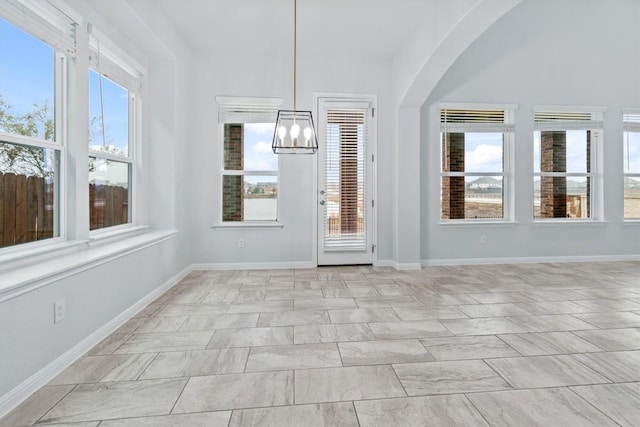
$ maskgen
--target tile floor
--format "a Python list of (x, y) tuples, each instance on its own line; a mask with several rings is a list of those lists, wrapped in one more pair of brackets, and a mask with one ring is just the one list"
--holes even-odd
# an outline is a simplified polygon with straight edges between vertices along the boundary
[(640, 426), (640, 262), (611, 262), (607, 263), (544, 264), (439, 267), (407, 272), (368, 267), (342, 267), (301, 270), (194, 272), (119, 329), (0, 421), (0, 426), (64, 425), (69, 426), (398, 426)]

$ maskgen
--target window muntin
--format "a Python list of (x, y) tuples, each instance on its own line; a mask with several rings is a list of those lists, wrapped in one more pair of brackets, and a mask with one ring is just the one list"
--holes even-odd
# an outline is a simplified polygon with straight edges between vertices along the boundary
[(624, 132), (623, 137), (623, 161), (624, 183), (624, 219), (640, 220), (640, 111), (623, 111)]
[(508, 158), (507, 154), (513, 137), (513, 111), (504, 109), (480, 109), (464, 108), (448, 109), (441, 109), (441, 220), (499, 220), (508, 218), (508, 207), (505, 199)]
[(271, 139), (275, 125), (275, 121), (267, 123), (224, 123), (223, 128), (222, 206), (222, 222), (244, 222), (277, 221), (278, 187), (278, 160), (271, 148)]
[(89, 74), (89, 175), (89, 208), (90, 230), (94, 230), (131, 223), (132, 219), (131, 191), (133, 172), (133, 151), (131, 146), (132, 130), (131, 118), (135, 116), (135, 95), (127, 89), (91, 68)]
[[(61, 107), (60, 88), (56, 89), (55, 82), (62, 79), (65, 72), (61, 55), (51, 46), (0, 18), (0, 54), (3, 59), (0, 64), (0, 198), (0, 249), (60, 236), (60, 183), (62, 148), (54, 114), (54, 106)], [(56, 73), (62, 78), (56, 80)]]
[(603, 112), (535, 111), (534, 118), (534, 175), (533, 179), (534, 197), (534, 205), (533, 214), (535, 219), (588, 219), (592, 217), (594, 155), (596, 146), (601, 141)]

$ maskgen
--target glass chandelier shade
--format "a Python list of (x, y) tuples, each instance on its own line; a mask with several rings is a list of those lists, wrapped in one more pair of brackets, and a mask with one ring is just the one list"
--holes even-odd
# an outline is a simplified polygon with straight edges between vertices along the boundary
[(293, 47), (293, 110), (279, 110), (278, 113), (272, 143), (272, 149), (275, 154), (314, 154), (318, 148), (318, 144), (313, 120), (311, 111), (296, 110), (297, 54), (297, 0), (293, 0), (294, 4)]
[(313, 120), (311, 111), (279, 110), (278, 112), (272, 145), (273, 152), (277, 154), (314, 154), (318, 148), (318, 144)]

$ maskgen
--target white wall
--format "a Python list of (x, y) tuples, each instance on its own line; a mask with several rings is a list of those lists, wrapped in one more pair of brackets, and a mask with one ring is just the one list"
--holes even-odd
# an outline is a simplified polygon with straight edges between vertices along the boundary
[[(69, 0), (70, 4), (86, 19), (119, 44), (137, 61), (147, 67), (146, 81), (143, 96), (144, 122), (142, 131), (145, 145), (141, 151), (138, 185), (140, 225), (148, 224), (154, 229), (179, 229), (178, 236), (128, 254), (125, 240), (116, 245), (127, 254), (105, 262), (101, 261), (65, 275), (41, 288), (0, 302), (0, 416), (11, 396), (21, 396), (17, 391), (33, 375), (80, 343), (140, 300), (168, 283), (190, 265), (192, 258), (188, 231), (185, 225), (190, 211), (185, 193), (187, 172), (190, 167), (187, 158), (191, 118), (191, 58), (188, 50), (163, 17), (152, 10), (138, 10), (147, 19), (143, 24), (138, 15), (121, 2), (108, 3), (114, 8), (108, 14), (93, 8), (87, 1)], [(53, 324), (53, 303), (60, 299), (66, 299), (67, 315), (61, 323)], [(70, 134), (81, 137), (87, 134), (81, 120), (71, 120)], [(85, 102), (74, 102), (71, 109), (82, 115)], [(76, 82), (86, 83), (86, 76), (82, 71)], [(75, 256), (79, 261), (84, 256), (81, 249)], [(80, 175), (85, 168), (71, 169)], [(87, 92), (73, 91), (79, 98)], [(105, 6), (106, 2), (96, 2), (93, 6)], [(119, 15), (127, 19), (109, 21)], [(80, 177), (78, 193), (83, 195)], [(89, 221), (81, 219), (87, 226)]]
[[(289, 50), (285, 49), (281, 57), (268, 51), (261, 55), (237, 53), (228, 51), (203, 54), (195, 63), (195, 78), (197, 85), (192, 106), (193, 132), (189, 144), (190, 166), (188, 200), (194, 259), (195, 264), (236, 265), (258, 264), (312, 266), (316, 261), (313, 255), (314, 221), (316, 206), (314, 163), (317, 156), (280, 156), (280, 177), (279, 186), (280, 220), (285, 226), (281, 229), (255, 230), (232, 230), (210, 229), (220, 220), (221, 202), (221, 129), (217, 122), (218, 107), (215, 101), (215, 96), (279, 97), (284, 99), (283, 108), (292, 108), (292, 61)], [(377, 94), (379, 107), (378, 122), (378, 201), (378, 239), (381, 259), (391, 259), (391, 220), (393, 167), (390, 161), (392, 151), (390, 123), (390, 61), (337, 57), (306, 56), (298, 54), (298, 109), (313, 109), (313, 93)], [(237, 241), (244, 238), (245, 248), (239, 248)]]
[[(179, 272), (174, 260), (180, 256), (175, 238), (165, 242), (76, 274), (4, 302), (0, 303), (0, 403), (3, 396), (85, 339)], [(53, 302), (61, 299), (66, 300), (66, 318), (61, 322), (53, 324)]]
[[(460, 57), (442, 78), (422, 108), (421, 155), (421, 258), (434, 264), (451, 260), (504, 259), (522, 257), (544, 257), (613, 256), (636, 255), (639, 248), (640, 227), (622, 222), (622, 108), (640, 105), (640, 11), (638, 2), (631, 0), (613, 0), (604, 2), (597, 0), (525, 0), (506, 15), (473, 43)], [(444, 101), (490, 103), (514, 103), (519, 105), (516, 115), (515, 182), (515, 226), (443, 226), (439, 224), (439, 103)], [(601, 183), (605, 222), (600, 224), (537, 225), (532, 223), (533, 182), (532, 106), (541, 104), (591, 106), (606, 106)], [(480, 235), (487, 235), (487, 245), (480, 245)]]

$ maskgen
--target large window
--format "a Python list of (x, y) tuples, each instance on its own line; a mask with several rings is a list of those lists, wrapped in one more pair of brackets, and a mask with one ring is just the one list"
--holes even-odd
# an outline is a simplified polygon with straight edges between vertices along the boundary
[(131, 188), (133, 159), (129, 147), (129, 112), (130, 96), (129, 91), (94, 70), (89, 70), (89, 200), (90, 230), (131, 223)]
[(623, 114), (624, 130), (623, 150), (624, 156), (624, 163), (623, 167), (624, 173), (624, 219), (640, 220), (640, 110), (625, 110)]
[(0, 19), (0, 116), (0, 248), (49, 239), (60, 236), (60, 183), (62, 143), (60, 136), (62, 132), (54, 112), (61, 107), (60, 88), (54, 83), (64, 78), (64, 56), (53, 47), (4, 20)]
[(223, 223), (278, 221), (278, 157), (272, 152), (271, 143), (274, 130), (277, 110), (275, 101), (270, 102), (261, 100), (251, 102), (233, 101), (219, 97), (220, 109), (220, 119), (222, 130), (222, 207), (221, 218)]
[(139, 77), (135, 69), (124, 59), (105, 46), (105, 41), (99, 36), (91, 36), (91, 68), (88, 75), (89, 87), (89, 139), (89, 206), (90, 230), (94, 230), (132, 223), (133, 202), (132, 189), (134, 178), (136, 132), (139, 109), (138, 91), (139, 87)]
[(511, 202), (507, 198), (509, 153), (513, 138), (513, 108), (487, 108), (441, 108), (441, 220), (500, 220), (509, 219)]
[(556, 219), (563, 218), (583, 219), (592, 218), (593, 186), (595, 147), (602, 142), (602, 112), (560, 111), (537, 109), (534, 116), (534, 218), (539, 219), (552, 218)]

